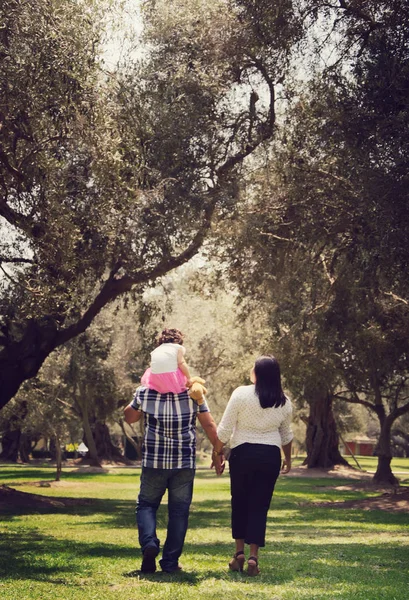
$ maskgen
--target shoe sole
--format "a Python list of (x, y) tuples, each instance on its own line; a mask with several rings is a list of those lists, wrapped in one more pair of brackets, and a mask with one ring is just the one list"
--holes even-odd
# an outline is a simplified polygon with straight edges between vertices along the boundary
[(141, 572), (146, 573), (154, 573), (156, 570), (156, 558), (159, 552), (156, 547), (150, 546), (145, 550), (143, 554), (143, 558), (141, 568)]
[(179, 566), (172, 570), (166, 570), (162, 569), (162, 571), (163, 573), (172, 574), (183, 572), (183, 567), (179, 565), (177, 565)]

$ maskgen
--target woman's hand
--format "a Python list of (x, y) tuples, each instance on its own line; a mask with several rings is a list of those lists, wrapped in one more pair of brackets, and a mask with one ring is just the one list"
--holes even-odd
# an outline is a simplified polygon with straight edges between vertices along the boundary
[(290, 472), (291, 468), (291, 459), (284, 459), (282, 464), (281, 473), (283, 474), (287, 474)]
[(213, 451), (212, 456), (212, 461), (210, 467), (210, 469), (214, 467), (218, 476), (222, 475), (224, 471), (225, 465), (225, 460), (223, 455), (224, 454)]

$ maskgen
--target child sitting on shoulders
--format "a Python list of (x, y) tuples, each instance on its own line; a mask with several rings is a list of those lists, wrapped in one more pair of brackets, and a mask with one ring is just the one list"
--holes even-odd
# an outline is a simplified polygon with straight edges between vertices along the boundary
[(141, 380), (141, 384), (162, 394), (171, 392), (177, 394), (183, 392), (191, 385), (189, 369), (185, 359), (185, 349), (183, 345), (183, 335), (181, 331), (177, 329), (164, 329), (158, 338), (158, 347), (151, 352), (151, 361), (150, 366), (145, 372)]

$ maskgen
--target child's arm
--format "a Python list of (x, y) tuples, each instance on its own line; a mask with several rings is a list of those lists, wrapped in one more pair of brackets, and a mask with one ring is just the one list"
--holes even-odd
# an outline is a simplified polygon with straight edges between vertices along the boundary
[(177, 358), (178, 366), (187, 379), (187, 385), (189, 386), (191, 382), (190, 380), (191, 378), (188, 366), (185, 360), (184, 355), (184, 349), (182, 346), (178, 351)]

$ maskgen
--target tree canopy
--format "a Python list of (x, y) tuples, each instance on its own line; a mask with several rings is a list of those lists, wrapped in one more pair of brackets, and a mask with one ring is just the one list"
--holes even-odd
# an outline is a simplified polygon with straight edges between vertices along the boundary
[[(408, 29), (402, 26), (409, 16), (405, 3), (368, 3), (365, 14), (355, 13), (353, 3), (344, 25), (344, 36), (337, 50), (339, 59), (328, 68), (316, 73), (312, 82), (293, 98), (287, 114), (287, 124), (268, 164), (257, 172), (249, 182), (244, 197), (247, 204), (238, 238), (232, 242), (237, 251), (230, 261), (232, 278), (241, 288), (245, 298), (264, 299), (277, 345), (289, 370), (289, 381), (296, 391), (314, 403), (323, 395), (330, 399), (338, 395), (347, 401), (361, 403), (379, 416), (381, 433), (378, 451), (380, 457), (379, 478), (394, 480), (390, 473), (390, 428), (395, 419), (409, 411), (407, 380), (408, 374), (408, 223), (408, 96), (407, 92), (408, 46)], [(320, 461), (327, 454), (320, 450)]]
[[(34, 1), (7, 0), (2, 4), (1, 63), (1, 189), (0, 212), (4, 234), (0, 257), (3, 276), (1, 299), (0, 407), (5, 405), (18, 389), (21, 382), (35, 375), (46, 357), (54, 349), (85, 330), (102, 307), (119, 295), (138, 289), (190, 259), (199, 250), (215, 216), (224, 214), (235, 203), (237, 168), (275, 131), (275, 84), (288, 67), (290, 53), (299, 36), (289, 3), (266, 17), (270, 38), (253, 15), (252, 3), (193, 2), (190, 11), (183, 2), (147, 2), (144, 6), (146, 52), (141, 60), (126, 60), (115, 72), (106, 72), (100, 59), (107, 6), (104, 2), (54, 0), (40, 6)], [(266, 92), (259, 103), (256, 88), (261, 86)]]
[[(103, 61), (103, 43), (113, 4), (100, 0), (52, 0), (40, 6), (33, 0), (5, 0), (0, 8), (3, 25), (0, 31), (0, 167), (1, 267), (0, 408), (12, 398), (22, 382), (35, 376), (48, 354), (85, 331), (105, 305), (124, 294), (140, 294), (162, 276), (191, 259), (209, 239), (208, 252), (220, 259), (244, 302), (261, 311), (287, 370), (288, 384), (310, 404), (311, 454), (337, 459), (338, 445), (331, 407), (335, 398), (363, 404), (378, 416), (381, 430), (379, 448), (384, 478), (390, 464), (390, 430), (393, 422), (409, 411), (407, 390), (409, 322), (408, 301), (408, 129), (409, 9), (403, 0), (262, 1), (244, 0), (148, 0), (142, 4), (143, 30), (138, 57), (126, 53), (116, 68), (107, 69)], [(330, 423), (325, 452), (313, 445)]]

